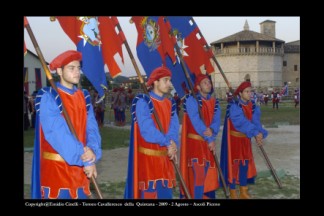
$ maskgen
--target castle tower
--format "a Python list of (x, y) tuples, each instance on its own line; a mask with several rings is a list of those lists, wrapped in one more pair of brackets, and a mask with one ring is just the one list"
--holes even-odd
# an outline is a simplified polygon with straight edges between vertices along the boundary
[[(222, 69), (234, 89), (243, 81), (249, 80), (252, 82), (252, 86), (259, 91), (266, 91), (270, 88), (282, 86), (282, 69), (284, 50), (283, 48), (285, 41), (275, 38), (275, 21), (267, 20), (261, 23), (261, 33), (250, 30), (247, 19), (241, 31), (211, 43), (213, 51)], [(216, 92), (220, 93), (219, 97), (223, 97), (226, 92), (227, 86), (221, 76), (213, 76), (213, 82), (215, 86)], [(218, 72), (218, 69), (215, 65), (215, 71)]]
[(275, 38), (276, 34), (275, 29), (275, 23), (277, 22), (269, 20), (266, 20), (260, 23), (260, 30), (261, 34), (262, 34)]

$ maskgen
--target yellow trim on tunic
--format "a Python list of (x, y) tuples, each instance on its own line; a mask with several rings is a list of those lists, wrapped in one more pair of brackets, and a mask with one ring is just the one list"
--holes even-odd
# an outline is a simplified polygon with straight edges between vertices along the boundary
[(239, 137), (246, 137), (246, 135), (245, 134), (240, 132), (234, 131), (231, 130), (230, 133), (232, 136)]
[(64, 160), (59, 154), (47, 152), (43, 152), (42, 157), (43, 155), (44, 160), (45, 159), (51, 160), (64, 162)]
[(192, 133), (188, 133), (187, 137), (193, 139), (202, 141), (206, 141), (199, 135), (193, 134)]
[(155, 150), (147, 148), (140, 146), (139, 146), (138, 150), (141, 154), (142, 153), (146, 155), (153, 156), (166, 156), (168, 154), (167, 150)]

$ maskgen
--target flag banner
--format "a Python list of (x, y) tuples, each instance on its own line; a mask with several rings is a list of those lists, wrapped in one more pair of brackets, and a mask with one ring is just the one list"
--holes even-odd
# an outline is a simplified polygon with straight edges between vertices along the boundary
[[(24, 40), (24, 55), (28, 54), (27, 53), (27, 50), (26, 45)], [(25, 27), (28, 23), (28, 21), (26, 17), (24, 17), (24, 29)]]
[(100, 97), (104, 97), (104, 89), (107, 89), (107, 81), (104, 69), (104, 65), (107, 64), (109, 71), (113, 77), (121, 73), (121, 71), (114, 59), (114, 55), (118, 52), (123, 60), (121, 46), (123, 42), (123, 33), (119, 32), (117, 35), (115, 28), (116, 20), (110, 17), (90, 17), (85, 16), (75, 17), (63, 17), (56, 17), (64, 31), (74, 43), (76, 46), (78, 51), (82, 53), (82, 71), (98, 92)]
[(184, 60), (188, 66), (191, 72), (197, 75), (201, 74), (205, 70), (209, 74), (215, 71), (210, 61), (212, 55), (211, 49), (207, 50), (206, 44), (207, 44), (204, 38), (200, 36), (198, 27), (195, 22), (191, 21), (194, 19), (190, 16), (169, 16), (168, 19), (171, 25), (172, 33), (176, 38), (177, 43), (181, 51)]
[(25, 16), (24, 18), (24, 27), (29, 24), (28, 21), (28, 20)]
[(173, 42), (169, 36), (169, 32), (166, 25), (165, 25), (162, 17), (150, 17), (136, 16), (132, 17), (131, 21), (134, 22), (138, 33), (137, 44), (136, 48), (138, 57), (144, 69), (146, 74), (149, 76), (152, 71), (156, 68), (162, 66), (165, 62), (166, 57), (172, 58), (172, 62), (175, 62), (175, 55), (173, 46)]
[(185, 76), (177, 60), (174, 47), (175, 43), (175, 39), (170, 34), (170, 26), (163, 17), (152, 16), (146, 17), (134, 16), (131, 21), (135, 24), (138, 34), (137, 43), (136, 51), (137, 49), (137, 56), (143, 67), (148, 78), (154, 69), (163, 65), (168, 67), (172, 73), (172, 83), (179, 96), (183, 97), (185, 93), (186, 86), (188, 86), (186, 81)]
[(288, 84), (285, 84), (285, 85), (282, 89), (280, 93), (280, 96), (288, 96)]
[(119, 23), (117, 17), (99, 17), (99, 29), (101, 36), (102, 45), (102, 49), (104, 61), (107, 65), (108, 66), (111, 77), (114, 78), (121, 74), (121, 71), (114, 58), (115, 54), (118, 53), (122, 60), (122, 64), (124, 61), (122, 50), (122, 45), (125, 41), (125, 37), (123, 32), (116, 32), (116, 27)]
[[(166, 61), (166, 66), (171, 70), (172, 74), (172, 83), (179, 97), (182, 98), (187, 94), (189, 93), (190, 89), (187, 79), (185, 75), (184, 70), (181, 64), (179, 57), (177, 57), (177, 61), (176, 64), (173, 64), (168, 58)], [(185, 67), (186, 67), (189, 74), (189, 78), (190, 78), (192, 84), (194, 83), (195, 79), (195, 74), (192, 73), (185, 62), (184, 61)]]

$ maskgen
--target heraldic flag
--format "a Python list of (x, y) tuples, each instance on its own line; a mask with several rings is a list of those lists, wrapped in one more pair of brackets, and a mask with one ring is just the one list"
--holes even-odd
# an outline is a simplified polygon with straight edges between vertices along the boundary
[[(136, 16), (131, 18), (133, 23), (134, 21), (138, 33), (137, 44), (137, 55), (144, 69), (147, 76), (149, 76), (154, 69), (163, 65), (168, 67), (172, 66), (177, 62), (174, 48), (175, 42), (174, 38), (171, 37), (170, 32), (171, 29), (169, 23), (162, 17), (152, 16), (146, 17), (142, 17)], [(174, 87), (180, 96), (184, 96), (184, 91), (181, 85), (181, 81), (185, 81), (185, 76), (183, 72), (179, 73), (172, 73), (172, 83)]]
[(104, 65), (107, 64), (110, 73), (112, 77), (115, 77), (122, 72), (114, 59), (114, 54), (119, 53), (123, 62), (122, 45), (125, 40), (123, 32), (116, 33), (115, 27), (118, 23), (117, 17), (62, 17), (64, 16), (55, 18), (57, 18), (63, 30), (76, 45), (78, 51), (82, 53), (82, 71), (98, 92), (100, 97), (104, 96), (104, 91), (107, 87), (107, 82), (104, 69)]
[[(171, 26), (172, 30), (172, 36), (175, 37), (178, 47), (179, 47), (188, 72), (192, 83), (194, 83), (196, 76), (200, 74), (205, 70), (206, 70), (207, 75), (215, 71), (210, 61), (212, 54), (211, 50), (207, 50), (204, 46), (206, 42), (203, 37), (198, 36), (199, 28), (195, 23), (191, 21), (192, 17), (184, 17), (168, 17), (168, 20)], [(172, 72), (172, 74), (184, 74), (183, 68), (181, 65), (179, 57), (176, 64), (171, 65), (168, 61), (167, 65)], [(189, 93), (188, 92), (189, 85), (185, 79), (179, 79), (174, 82), (181, 82), (182, 90), (184, 91), (178, 91), (178, 96), (183, 97), (185, 93)], [(179, 85), (178, 83), (174, 83), (174, 85)]]
[(211, 50), (207, 50), (204, 46), (207, 44), (204, 38), (199, 36), (199, 29), (196, 23), (192, 22), (193, 18), (189, 16), (173, 17), (167, 17), (171, 25), (173, 34), (176, 38), (178, 45), (182, 52), (183, 58), (188, 66), (191, 72), (197, 75), (201, 74), (201, 67), (205, 66), (204, 68), (208, 74), (215, 72), (210, 60), (213, 54), (212, 54)]

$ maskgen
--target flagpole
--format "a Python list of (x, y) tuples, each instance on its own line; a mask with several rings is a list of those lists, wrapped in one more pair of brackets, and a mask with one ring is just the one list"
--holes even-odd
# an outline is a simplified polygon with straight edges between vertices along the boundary
[[(275, 179), (276, 183), (277, 183), (279, 188), (281, 189), (282, 187), (282, 185), (271, 163), (263, 147), (264, 146), (259, 146), (260, 149), (263, 155), (270, 170), (272, 174)], [(212, 58), (216, 64), (227, 85), (232, 93), (234, 92), (222, 69), (217, 60), (214, 54), (212, 53)], [(207, 47), (207, 50), (210, 50), (211, 53), (213, 51), (209, 49), (211, 49), (211, 48), (207, 42), (206, 42), (205, 46)], [(201, 32), (199, 28), (198, 27), (198, 32), (201, 38), (205, 38), (204, 37)], [(193, 23), (197, 25), (192, 16), (191, 20)]]
[[(194, 90), (194, 88), (190, 78), (189, 73), (185, 65), (182, 54), (179, 47), (177, 42), (175, 42), (175, 46), (177, 54), (179, 57), (181, 65), (185, 74), (185, 76), (189, 85), (191, 92), (193, 96), (197, 101), (198, 105), (198, 109), (200, 117), (204, 123), (205, 121), (202, 112), (201, 108), (200, 108), (198, 100)], [(213, 155), (214, 155), (214, 159), (222, 182), (223, 186), (224, 193), (226, 198), (229, 199), (229, 192), (227, 187), (226, 186), (225, 180), (219, 162), (216, 152), (216, 150)], [(168, 18), (166, 17), (165, 18), (168, 22)], [(171, 37), (173, 37), (172, 35), (171, 33)], [(172, 29), (171, 30), (172, 32)]]
[[(140, 73), (139, 67), (138, 66), (132, 53), (129, 45), (125, 37), (124, 39), (124, 43), (128, 53), (131, 59), (132, 63), (134, 67), (138, 77), (143, 90), (145, 94), (149, 94), (145, 84), (142, 76)], [(180, 180), (180, 182), (188, 199), (191, 199), (191, 197), (188, 189), (186, 185), (179, 169), (174, 160), (172, 160), (173, 165)], [(156, 112), (154, 108), (153, 110), (153, 115), (158, 125), (160, 131), (164, 134), (165, 134), (165, 132), (160, 121)], [(116, 25), (119, 31), (119, 32), (123, 32), (119, 23), (118, 21)]]
[[(41, 63), (50, 84), (54, 90), (58, 91), (57, 87), (48, 68), (46, 64), (45, 59), (41, 51), (37, 41), (31, 28), (28, 22), (26, 24), (25, 22), (25, 27), (28, 33), (36, 51)], [(62, 100), (62, 107), (63, 115), (67, 123), (70, 130), (77, 140), (78, 140), (75, 130), (73, 126), (70, 118), (68, 114)], [(94, 176), (93, 177), (92, 175), (91, 180), (100, 199), (104, 199), (103, 198), (102, 194)], [(27, 19), (25, 16), (24, 19)]]
[[(207, 42), (206, 43), (205, 45), (208, 51), (210, 50), (211, 54), (212, 52), (212, 58), (215, 63), (221, 74), (224, 79), (224, 80), (229, 88), (230, 92), (234, 93), (234, 91), (231, 86), (231, 85), (228, 80), (220, 65), (212, 51), (211, 48)], [(204, 38), (199, 28), (198, 27), (198, 32), (201, 38)], [(193, 23), (194, 24), (197, 26), (197, 25), (194, 20), (192, 16), (191, 20)]]

